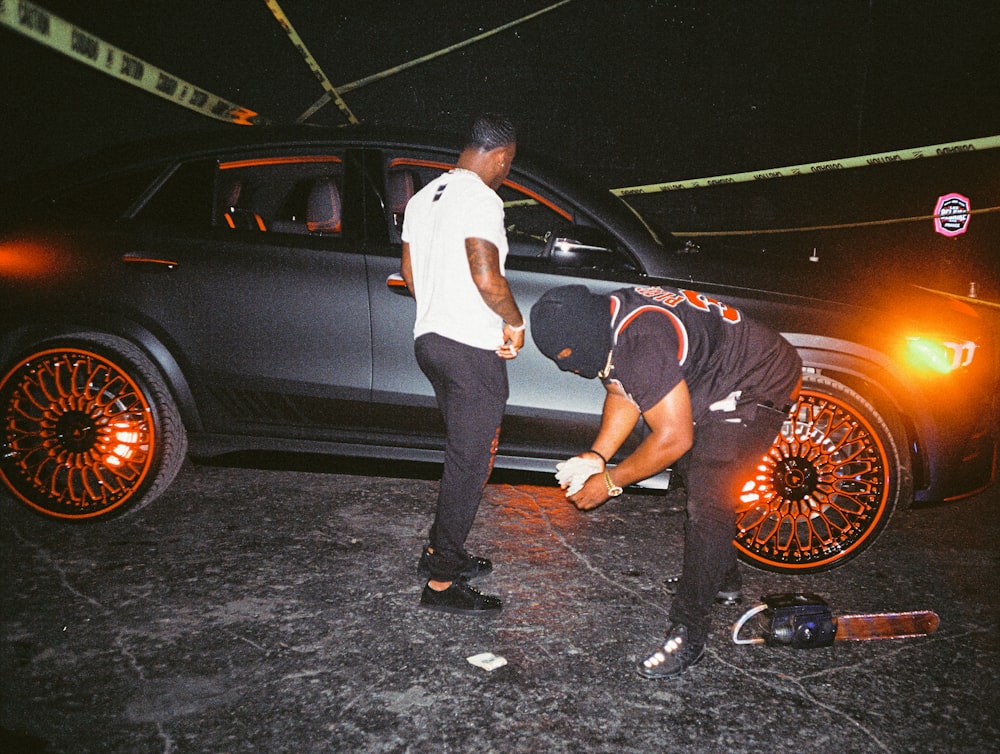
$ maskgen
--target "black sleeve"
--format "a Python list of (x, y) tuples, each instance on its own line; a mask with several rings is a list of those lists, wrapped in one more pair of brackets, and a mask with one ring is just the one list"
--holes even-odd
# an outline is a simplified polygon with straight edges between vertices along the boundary
[(683, 333), (679, 333), (672, 319), (651, 311), (636, 317), (619, 335), (618, 341), (614, 348), (614, 370), (611, 377), (618, 380), (624, 389), (643, 412), (654, 406), (684, 379), (678, 354)]

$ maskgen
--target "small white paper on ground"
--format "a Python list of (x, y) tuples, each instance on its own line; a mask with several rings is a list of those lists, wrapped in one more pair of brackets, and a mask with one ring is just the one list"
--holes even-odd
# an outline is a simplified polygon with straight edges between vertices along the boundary
[(485, 652), (467, 658), (468, 662), (487, 671), (492, 671), (507, 664), (507, 660), (503, 657), (497, 656), (489, 652)]

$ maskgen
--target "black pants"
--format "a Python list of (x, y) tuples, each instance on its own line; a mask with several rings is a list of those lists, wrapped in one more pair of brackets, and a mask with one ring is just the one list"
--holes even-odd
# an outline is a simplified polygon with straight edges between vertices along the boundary
[(777, 436), (786, 417), (784, 413), (764, 406), (750, 405), (733, 412), (714, 412), (696, 426), (693, 447), (675, 464), (684, 479), (688, 495), (682, 572), (669, 613), (671, 620), (687, 625), (691, 643), (705, 643), (710, 625), (710, 613), (716, 593), (723, 587), (738, 587), (737, 553), (733, 543), (736, 532), (737, 504), (742, 485), (752, 477), (754, 468)]
[(500, 426), (509, 392), (506, 363), (493, 351), (471, 347), (436, 334), (424, 334), (415, 341), (415, 353), (419, 366), (431, 383), (446, 426), (445, 458), (435, 517), (430, 533), (430, 545), (434, 549), (429, 561), (432, 580), (454, 581), (465, 567), (469, 557), (465, 550), (465, 542), (473, 524), (482, 496), (482, 492), (490, 474), (498, 445)]

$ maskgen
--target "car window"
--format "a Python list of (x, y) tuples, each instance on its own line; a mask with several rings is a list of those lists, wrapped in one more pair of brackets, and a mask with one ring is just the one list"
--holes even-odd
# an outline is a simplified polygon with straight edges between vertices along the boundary
[(546, 246), (553, 236), (564, 235), (575, 226), (573, 209), (545, 198), (542, 194), (531, 190), (521, 184), (508, 181), (497, 191), (504, 201), (505, 221), (512, 256), (540, 257), (544, 254)]
[[(529, 176), (513, 173), (497, 191), (504, 203), (509, 252), (507, 265), (513, 268), (552, 271), (562, 269), (603, 271), (634, 269), (629, 256), (618, 252), (615, 240), (587, 215), (561, 198), (533, 185)], [(387, 175), (385, 206), (393, 239), (399, 243), (406, 203), (413, 194), (442, 173), (453, 168), (453, 163), (446, 160), (429, 160), (400, 157), (390, 160)]]
[(509, 268), (553, 272), (567, 271), (575, 274), (586, 271), (607, 272), (636, 269), (630, 255), (619, 249), (619, 242), (589, 215), (564, 199), (532, 186), (529, 177), (512, 175), (498, 191), (504, 201), (506, 226), (510, 250), (507, 264)]
[(212, 177), (214, 166), (210, 160), (181, 163), (151, 192), (133, 214), (132, 221), (142, 224), (192, 228), (206, 228), (211, 221)]
[(213, 225), (239, 232), (339, 236), (343, 230), (343, 159), (338, 155), (314, 155), (310, 156), (292, 156), (220, 162), (216, 173)]
[(76, 184), (69, 188), (60, 188), (31, 203), (30, 211), (58, 219), (87, 219), (101, 221), (114, 221), (122, 217), (164, 169), (160, 166), (120, 173), (98, 179)]

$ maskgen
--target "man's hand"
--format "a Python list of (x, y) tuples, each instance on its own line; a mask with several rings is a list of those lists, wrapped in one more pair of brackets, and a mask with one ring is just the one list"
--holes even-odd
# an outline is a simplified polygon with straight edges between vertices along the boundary
[(512, 325), (505, 323), (503, 329), (504, 344), (495, 351), (500, 357), (508, 360), (516, 357), (520, 349), (523, 348), (525, 339), (525, 331), (522, 326), (520, 329), (515, 329)]
[(562, 489), (566, 490), (566, 497), (571, 497), (581, 490), (587, 479), (596, 474), (600, 474), (604, 469), (604, 462), (591, 457), (584, 458), (581, 454), (556, 465), (557, 472), (555, 476)]
[(608, 493), (608, 489), (602, 474), (594, 474), (585, 482), (582, 489), (577, 493), (569, 497), (570, 501), (580, 510), (585, 511), (591, 510), (605, 503), (610, 497)]

